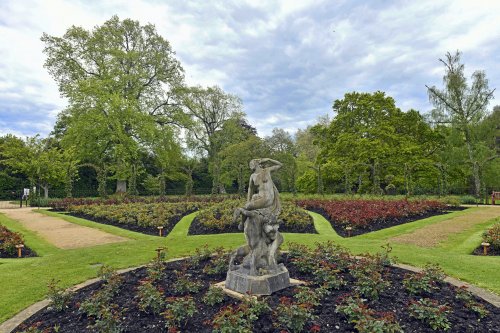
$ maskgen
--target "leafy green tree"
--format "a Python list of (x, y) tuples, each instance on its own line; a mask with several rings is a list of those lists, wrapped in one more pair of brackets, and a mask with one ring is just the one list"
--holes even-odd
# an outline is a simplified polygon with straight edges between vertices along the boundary
[(247, 139), (228, 146), (223, 149), (220, 154), (222, 161), (222, 168), (223, 172), (222, 177), (227, 182), (231, 183), (235, 179), (237, 180), (238, 188), (238, 192), (240, 196), (244, 196), (245, 188), (251, 173), (249, 166), (249, 162), (253, 159), (262, 157), (266, 155), (266, 147), (262, 139), (254, 135), (250, 135)]
[[(44, 197), (48, 199), (49, 187), (64, 183), (72, 182), (77, 170), (76, 167), (79, 161), (74, 158), (73, 151), (63, 151), (56, 147), (50, 147), (48, 139), (41, 139), (37, 136), (23, 140), (14, 136), (7, 136), (3, 142), (1, 149), (2, 154), (1, 158), (3, 163), (9, 166), (14, 170), (27, 176), (32, 185), (39, 185), (44, 191)], [(67, 189), (71, 187), (67, 183)]]
[(318, 139), (318, 133), (316, 129), (329, 124), (331, 120), (327, 117), (319, 118), (319, 122), (314, 126), (308, 126), (305, 130), (299, 129), (298, 130), (295, 135), (295, 141), (297, 152), (297, 167), (298, 171), (297, 186), (300, 191), (310, 193), (315, 192), (319, 194), (323, 194), (324, 189), (322, 171), (322, 163), (319, 158), (320, 147), (317, 143)]
[(274, 175), (277, 179), (276, 183), (280, 186), (282, 191), (289, 191), (294, 193), (296, 192), (297, 166), (296, 160), (297, 154), (296, 146), (292, 136), (286, 130), (279, 128), (274, 128), (272, 131), (272, 135), (265, 138), (265, 143), (270, 153), (271, 157), (283, 163), (283, 167)]
[(480, 169), (481, 163), (478, 157), (479, 153), (477, 145), (477, 139), (473, 132), (473, 127), (478, 124), (485, 115), (487, 106), (489, 102), (493, 97), (494, 90), (489, 89), (487, 80), (484, 71), (475, 71), (472, 75), (472, 83), (469, 85), (464, 73), (464, 66), (460, 61), (461, 53), (457, 51), (455, 54), (447, 53), (445, 59), (438, 59), (445, 67), (445, 74), (443, 78), (444, 88), (441, 90), (435, 87), (427, 87), (431, 103), (435, 106), (443, 122), (447, 122), (451, 124), (461, 132), (463, 136), (463, 142), (467, 150), (468, 161), (470, 165), (474, 188), (474, 192), (476, 196), (480, 196), (481, 188)]
[(207, 157), (209, 162), (211, 174), (213, 179), (212, 188), (212, 193), (222, 192), (221, 171), (221, 161), (219, 153), (224, 147), (231, 143), (234, 126), (226, 125), (228, 121), (232, 120), (233, 125), (238, 122), (243, 118), (241, 100), (236, 96), (226, 93), (218, 86), (205, 88), (198, 86), (187, 88), (183, 91), (183, 103), (191, 120), (188, 126), (188, 144), (190, 148)]
[(405, 164), (406, 172), (417, 165), (432, 164), (432, 158), (439, 144), (438, 139), (418, 112), (411, 110), (405, 113), (395, 106), (395, 100), (379, 91), (372, 94), (355, 92), (346, 94), (343, 99), (335, 101), (333, 105), (335, 116), (328, 126), (320, 126), (315, 129), (320, 150), (320, 158), (324, 163), (325, 172), (336, 181), (344, 180), (345, 191), (349, 192), (357, 174), (358, 191), (368, 191), (372, 193), (381, 193), (388, 184), (383, 187), (384, 180), (390, 180), (393, 185), (403, 185), (405, 178)]
[[(58, 84), (61, 95), (67, 98), (69, 105), (60, 117), (56, 130), (70, 145), (79, 147), (78, 152), (82, 160), (112, 172), (117, 180), (118, 188), (123, 190), (128, 178), (133, 175), (138, 157), (138, 151), (150, 138), (155, 127), (182, 123), (184, 117), (178, 101), (177, 91), (183, 82), (183, 69), (176, 59), (168, 41), (159, 35), (152, 24), (141, 26), (139, 22), (128, 19), (121, 21), (116, 15), (109, 20), (90, 31), (74, 26), (68, 29), (62, 38), (43, 34), (41, 39), (45, 45), (44, 52), (47, 56), (45, 66)], [(98, 152), (98, 158), (88, 158), (93, 152)]]

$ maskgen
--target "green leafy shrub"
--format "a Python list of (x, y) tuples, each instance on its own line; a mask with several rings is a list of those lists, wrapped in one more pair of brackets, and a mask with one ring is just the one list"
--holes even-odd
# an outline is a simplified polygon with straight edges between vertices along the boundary
[(459, 199), (461, 204), (476, 204), (476, 202), (477, 202), (475, 197), (470, 195), (464, 195), (466, 196), (461, 196)]
[(252, 297), (246, 297), (243, 302), (237, 305), (232, 304), (224, 307), (216, 314), (212, 320), (206, 321), (206, 324), (211, 325), (214, 333), (252, 333), (253, 323), (258, 319), (261, 314), (270, 310), (266, 302), (257, 300)]
[(411, 302), (408, 308), (410, 315), (411, 316), (417, 319), (425, 322), (434, 330), (443, 330), (445, 331), (451, 328), (451, 324), (448, 319), (447, 316), (451, 309), (446, 305), (442, 305), (438, 303), (438, 301), (427, 298), (424, 298), (417, 301), (411, 301)]
[(187, 273), (187, 270), (181, 271), (175, 271), (177, 278), (172, 287), (175, 292), (179, 294), (191, 293), (195, 293), (199, 291), (203, 287), (203, 283), (192, 278), (191, 274)]
[(174, 333), (178, 329), (184, 327), (186, 323), (189, 318), (193, 317), (196, 312), (196, 305), (192, 297), (188, 296), (182, 297), (171, 297), (167, 298), (166, 311), (162, 313), (166, 321), (166, 328), (169, 329), (169, 332), (174, 331)]
[(486, 316), (490, 313), (489, 312), (483, 305), (478, 302), (474, 300), (473, 296), (469, 291), (468, 292), (466, 287), (456, 288), (456, 298), (464, 303), (464, 307), (474, 312), (481, 318), (487, 317)]
[(212, 286), (210, 286), (208, 290), (205, 294), (202, 300), (205, 304), (212, 306), (219, 303), (223, 302), (225, 295), (224, 291), (220, 288)]
[[(215, 204), (200, 211), (195, 220), (209, 233), (228, 232), (234, 232), (238, 231), (238, 225), (241, 220), (233, 221), (233, 214), (235, 209), (244, 206), (245, 202), (244, 200), (228, 200)], [(282, 204), (282, 209), (279, 218), (282, 222), (280, 229), (281, 231), (290, 232), (300, 232), (308, 230), (313, 227), (313, 221), (311, 216), (304, 210), (296, 206), (293, 202), (283, 201)]]
[(313, 305), (310, 303), (305, 303), (293, 302), (290, 298), (286, 297), (280, 297), (280, 304), (276, 308), (274, 312), (275, 326), (293, 333), (297, 333), (302, 332), (307, 322), (311, 321), (315, 319), (313, 312)]
[(349, 267), (351, 275), (356, 278), (355, 286), (355, 290), (366, 297), (376, 301), (379, 297), (381, 292), (389, 286), (390, 286), (390, 282), (382, 277), (385, 268), (386, 260), (385, 256), (380, 254), (374, 255), (366, 254), (360, 259), (359, 259)]
[(418, 273), (410, 273), (406, 274), (404, 279), (402, 282), (404, 286), (409, 293), (414, 295), (426, 292), (430, 293), (434, 290), (438, 289), (439, 284), (443, 282), (445, 277), (444, 272), (436, 265), (427, 265), (424, 270)]
[(58, 287), (58, 281), (52, 279), (48, 285), (48, 297), (50, 301), (50, 305), (55, 311), (60, 312), (68, 308), (68, 305), (73, 294), (73, 293), (67, 291), (63, 288)]
[(140, 280), (140, 285), (138, 286), (137, 291), (138, 306), (141, 311), (156, 314), (160, 314), (163, 310), (165, 305), (163, 291), (155, 286), (152, 281), (148, 279)]
[(491, 228), (484, 232), (483, 237), (483, 242), (485, 242), (490, 243), (490, 245), (492, 249), (500, 250), (500, 223), (495, 223)]

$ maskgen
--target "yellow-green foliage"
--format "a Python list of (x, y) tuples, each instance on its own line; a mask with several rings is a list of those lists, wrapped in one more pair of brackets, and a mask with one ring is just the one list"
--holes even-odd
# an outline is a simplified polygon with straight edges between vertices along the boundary
[[(226, 200), (220, 203), (215, 204), (203, 210), (198, 214), (197, 218), (200, 223), (208, 228), (223, 231), (230, 227), (232, 224), (234, 210), (239, 207), (243, 207), (246, 201), (242, 199), (240, 200)], [(310, 215), (304, 210), (296, 206), (293, 202), (283, 201), (281, 213), (279, 217), (283, 222), (284, 228), (292, 229), (305, 228), (313, 223)], [(240, 221), (236, 221), (236, 224)]]
[(207, 206), (207, 203), (197, 202), (181, 202), (177, 203), (153, 203), (149, 204), (139, 203), (132, 203), (113, 205), (87, 205), (73, 206), (69, 209), (71, 213), (81, 214), (92, 217), (105, 219), (111, 222), (123, 224), (129, 224), (138, 225), (144, 227), (152, 227), (168, 225), (174, 218), (179, 218), (191, 212)]

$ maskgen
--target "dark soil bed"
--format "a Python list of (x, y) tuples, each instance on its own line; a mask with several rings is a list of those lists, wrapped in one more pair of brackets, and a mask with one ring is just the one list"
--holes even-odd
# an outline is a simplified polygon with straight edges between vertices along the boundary
[[(452, 327), (446, 332), (500, 332), (500, 309), (476, 298), (490, 313), (480, 320), (474, 312), (464, 307), (464, 303), (455, 298), (455, 288), (442, 282), (436, 292), (420, 295), (437, 300), (442, 304), (448, 304), (451, 309), (448, 317)], [(121, 317), (121, 327), (123, 332), (167, 332), (164, 318), (160, 315), (148, 314), (139, 310), (137, 303), (136, 291), (140, 281), (146, 277), (146, 269), (143, 268), (124, 274), (124, 281), (120, 288), (119, 293), (113, 300), (124, 313)], [(410, 316), (407, 307), (410, 302), (419, 297), (411, 297), (402, 285), (402, 280), (408, 271), (396, 268), (387, 268), (384, 274), (386, 280), (390, 281), (391, 286), (382, 292), (379, 300), (366, 302), (368, 307), (378, 312), (391, 312), (405, 332), (416, 332), (420, 333), (435, 332), (426, 324)], [(58, 327), (57, 333), (93, 332), (87, 328), (94, 321), (79, 310), (79, 305), (101, 287), (102, 283), (96, 283), (79, 291), (72, 300), (68, 309), (60, 313), (48, 308), (43, 310), (28, 320), (15, 332), (19, 332), (35, 324), (40, 331), (48, 328), (47, 332), (55, 332), (52, 327)], [(203, 272), (206, 261), (187, 270), (190, 278), (203, 282), (203, 287), (200, 292), (191, 294), (196, 303), (197, 312), (180, 331), (185, 332), (213, 332), (209, 322), (222, 307), (232, 304), (237, 304), (241, 302), (225, 295), (223, 302), (212, 306), (205, 305), (201, 300), (210, 284), (224, 280), (226, 274), (208, 275)], [(343, 271), (342, 276), (349, 283), (338, 290), (334, 290), (322, 299), (321, 305), (314, 307), (312, 311), (318, 317), (312, 322), (308, 322), (302, 332), (355, 332), (354, 326), (342, 315), (334, 311), (340, 297), (351, 292), (354, 279), (349, 273)], [(172, 284), (177, 278), (174, 271), (181, 270), (183, 262), (167, 263), (166, 276), (158, 283), (164, 292), (165, 297), (182, 295), (173, 292)], [(287, 332), (272, 325), (276, 320), (272, 311), (263, 312), (253, 326), (253, 332)], [(293, 297), (296, 291), (295, 287), (290, 287), (273, 294), (265, 299), (271, 309), (276, 309), (281, 297)], [(312, 281), (312, 274), (299, 273), (293, 263), (284, 255), (282, 260), (289, 269), (291, 277), (306, 281)], [(312, 289), (318, 286), (311, 284)]]
[[(68, 213), (59, 213), (89, 220), (95, 222), (115, 226), (124, 229), (145, 234), (150, 235), (159, 236), (159, 231), (156, 226), (152, 227), (147, 227), (141, 226), (134, 224), (128, 224), (112, 221), (108, 219), (103, 218), (99, 218), (92, 216), (84, 214)], [(180, 216), (176, 216), (172, 217), (166, 221), (163, 225), (162, 236), (166, 237), (180, 220), (185, 216), (191, 214), (196, 210), (191, 211), (187, 211), (184, 215)]]
[[(25, 246), (22, 250), (22, 257), (18, 259), (20, 259), (26, 257), (37, 257), (37, 256), (36, 252), (31, 249), (30, 248)], [(18, 258), (17, 252), (17, 248), (16, 251), (14, 254), (8, 253), (4, 251), (0, 250), (0, 258)]]
[[(494, 248), (489, 248), (488, 251), (487, 256), (500, 256), (500, 249)], [(483, 256), (484, 254), (483, 250), (483, 246), (479, 246), (474, 250), (472, 254), (474, 255)]]
[[(466, 207), (451, 207), (446, 211), (432, 211), (425, 214), (413, 216), (409, 216), (402, 218), (393, 219), (387, 220), (386, 219), (373, 221), (368, 224), (368, 225), (360, 227), (354, 227), (351, 231), (351, 236), (356, 236), (371, 232), (380, 230), (403, 224), (434, 216), (447, 214), (453, 211), (460, 211), (466, 209)], [(331, 220), (327, 213), (323, 209), (319, 208), (309, 208), (308, 206), (308, 210), (312, 211), (321, 215), (328, 221), (329, 221), (333, 228), (339, 236), (344, 237), (349, 237), (348, 233), (345, 229), (346, 225), (339, 222), (335, 220)]]
[[(200, 235), (209, 234), (232, 233), (241, 233), (242, 231), (238, 229), (238, 222), (228, 225), (223, 229), (215, 228), (207, 226), (199, 221), (198, 217), (195, 217), (192, 222), (188, 231), (188, 235)], [(311, 218), (311, 223), (306, 225), (291, 225), (284, 223), (280, 224), (279, 231), (283, 233), (308, 233), (315, 234), (317, 233)]]

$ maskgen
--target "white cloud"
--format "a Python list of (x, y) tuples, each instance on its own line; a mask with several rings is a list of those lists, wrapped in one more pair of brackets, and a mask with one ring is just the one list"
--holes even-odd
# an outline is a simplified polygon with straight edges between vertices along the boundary
[[(440, 86), (444, 70), (438, 59), (448, 51), (461, 50), (468, 75), (477, 69), (485, 69), (491, 87), (500, 87), (500, 76), (498, 72), (500, 1), (439, 0), (371, 2), (329, 1), (324, 0), (288, 1), (168, 1), (139, 0), (135, 1), (4, 0), (0, 4), (0, 132), (31, 133), (38, 131), (45, 135), (50, 131), (57, 113), (66, 103), (59, 96), (56, 84), (43, 67), (44, 57), (40, 38), (43, 32), (60, 37), (73, 24), (90, 30), (116, 14), (121, 18), (130, 18), (155, 24), (159, 33), (169, 41), (185, 69), (187, 84), (218, 85), (242, 98), (249, 119), (262, 135), (269, 135), (273, 127), (296, 129), (314, 123), (318, 116), (330, 112), (334, 100), (353, 90), (368, 92), (381, 90), (394, 97), (398, 106), (404, 110), (414, 108), (424, 111), (430, 110), (424, 84)], [(21, 122), (24, 115), (37, 121), (31, 125)]]

